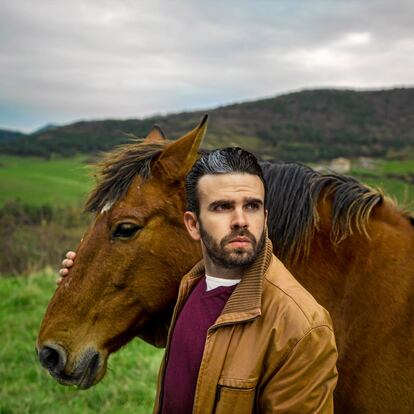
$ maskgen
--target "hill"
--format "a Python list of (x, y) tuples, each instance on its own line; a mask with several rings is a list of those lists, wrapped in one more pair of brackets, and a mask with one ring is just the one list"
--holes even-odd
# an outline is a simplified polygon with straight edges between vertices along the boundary
[(25, 137), (26, 135), (22, 133), (17, 131), (13, 131), (4, 129), (0, 129), (0, 142), (3, 140), (13, 140), (13, 139)]
[(210, 116), (209, 128), (205, 143), (207, 148), (231, 145), (240, 145), (265, 158), (308, 162), (334, 158), (339, 156), (352, 157), (364, 156), (393, 159), (414, 156), (414, 88), (399, 88), (390, 90), (364, 91), (326, 89), (301, 91), (271, 98), (225, 106), (206, 111), (185, 112), (163, 116), (155, 116), (143, 119), (84, 121), (36, 133), (18, 140), (3, 140), (0, 144), (0, 152), (18, 155), (32, 155), (48, 157), (52, 154), (71, 155), (78, 153), (91, 153), (109, 149), (128, 140), (127, 132), (144, 137), (154, 123), (160, 124), (170, 138), (176, 138), (194, 127), (204, 113), (208, 112)]

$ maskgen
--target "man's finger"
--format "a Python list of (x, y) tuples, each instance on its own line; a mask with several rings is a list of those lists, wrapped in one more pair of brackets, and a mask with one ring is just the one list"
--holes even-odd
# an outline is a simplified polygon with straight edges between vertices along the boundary
[(60, 279), (59, 277), (56, 281), (56, 284), (59, 286), (61, 283), (63, 279), (61, 276)]
[(62, 266), (68, 268), (72, 266), (74, 262), (72, 261), (74, 260), (68, 259), (64, 259), (62, 262)]
[(76, 256), (76, 252), (72, 251), (68, 251), (66, 254), (66, 258), (69, 259), (73, 260), (73, 258), (74, 260)]
[(69, 270), (66, 268), (61, 269), (59, 271), (59, 275), (64, 277), (65, 276), (69, 273)]

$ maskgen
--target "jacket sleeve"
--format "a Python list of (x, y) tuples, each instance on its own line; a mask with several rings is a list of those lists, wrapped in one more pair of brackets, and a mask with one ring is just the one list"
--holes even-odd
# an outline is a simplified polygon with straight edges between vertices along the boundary
[(260, 413), (296, 413), (328, 414), (333, 413), (333, 392), (337, 382), (338, 373), (336, 368), (337, 352), (333, 331), (328, 325), (312, 327), (295, 345), (288, 355), (281, 367), (273, 373), (259, 392), (258, 401)]

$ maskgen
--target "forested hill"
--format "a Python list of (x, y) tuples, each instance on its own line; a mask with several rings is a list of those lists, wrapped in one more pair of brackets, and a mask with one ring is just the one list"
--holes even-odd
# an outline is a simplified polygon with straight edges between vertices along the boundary
[(158, 123), (170, 138), (176, 138), (194, 127), (206, 111), (210, 115), (209, 126), (204, 146), (208, 148), (232, 145), (240, 145), (265, 158), (301, 161), (311, 161), (334, 158), (338, 156), (352, 157), (363, 156), (390, 158), (414, 156), (414, 88), (400, 88), (391, 90), (369, 91), (337, 90), (333, 89), (308, 90), (255, 101), (220, 107), (204, 111), (188, 112), (142, 119), (92, 121), (79, 122), (55, 128), (16, 139), (0, 140), (0, 152), (24, 155), (36, 155), (48, 157), (52, 154), (71, 155), (75, 153), (91, 153), (109, 149), (118, 144), (129, 141), (126, 132), (142, 137), (146, 134), (154, 123)]
[(2, 139), (3, 140), (11, 140), (16, 138), (20, 138), (25, 136), (25, 134), (21, 133), (22, 132), (8, 130), (4, 129), (0, 129), (0, 143)]

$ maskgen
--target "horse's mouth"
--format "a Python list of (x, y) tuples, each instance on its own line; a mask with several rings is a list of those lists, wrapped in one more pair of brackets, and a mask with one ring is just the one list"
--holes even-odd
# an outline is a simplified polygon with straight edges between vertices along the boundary
[(99, 355), (97, 352), (91, 359), (84, 372), (77, 386), (81, 389), (86, 389), (90, 387), (94, 384), (97, 374), (99, 367)]

